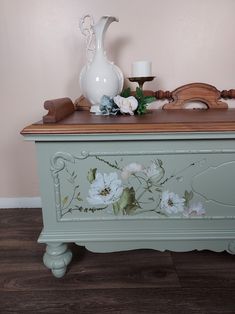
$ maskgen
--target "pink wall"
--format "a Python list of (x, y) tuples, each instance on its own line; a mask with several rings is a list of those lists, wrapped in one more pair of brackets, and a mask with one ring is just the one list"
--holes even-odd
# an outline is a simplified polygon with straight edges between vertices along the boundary
[(114, 15), (120, 18), (120, 23), (113, 23), (108, 31), (106, 43), (109, 58), (119, 65), (126, 77), (130, 75), (131, 65), (133, 61), (144, 59), (151, 60), (153, 65), (153, 73), (159, 78), (145, 87), (156, 89), (162, 88), (171, 90), (186, 83), (198, 81), (213, 84), (219, 89), (235, 88), (235, 20), (234, 16), (235, 8), (235, 0), (133, 0), (129, 1), (119, 0), (0, 0), (0, 89), (2, 113), (0, 117), (1, 132), (0, 137), (1, 157), (0, 197), (26, 197), (39, 196), (34, 145), (23, 140), (19, 133), (24, 126), (40, 119), (44, 113), (43, 106), (43, 100), (68, 96), (74, 100), (80, 93), (78, 82), (79, 73), (85, 61), (85, 44), (78, 28), (79, 17), (86, 13), (92, 14), (96, 20), (102, 15)]

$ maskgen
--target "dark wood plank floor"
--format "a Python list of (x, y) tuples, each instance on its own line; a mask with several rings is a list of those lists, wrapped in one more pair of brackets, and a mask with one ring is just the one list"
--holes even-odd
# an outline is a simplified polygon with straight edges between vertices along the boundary
[(150, 250), (140, 250), (102, 254), (91, 253), (80, 247), (72, 246), (74, 257), (65, 277), (56, 280), (43, 265), (42, 258), (45, 246), (36, 242), (42, 226), (40, 209), (0, 209), (0, 313), (48, 313), (111, 314), (115, 313), (132, 314), (144, 313), (157, 314), (235, 314), (235, 257), (225, 252), (221, 253), (215, 253), (207, 251), (182, 253), (161, 252)]

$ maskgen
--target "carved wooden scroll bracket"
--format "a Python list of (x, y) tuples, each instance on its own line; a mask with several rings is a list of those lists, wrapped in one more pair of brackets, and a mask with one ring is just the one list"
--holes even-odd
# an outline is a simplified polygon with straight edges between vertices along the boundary
[(235, 98), (235, 89), (228, 90), (230, 91), (225, 90), (221, 92), (211, 85), (203, 83), (192, 83), (180, 87), (171, 92), (167, 91), (166, 92), (162, 91), (156, 91), (154, 96), (158, 99), (166, 99), (173, 100), (163, 106), (163, 109), (184, 109), (185, 104), (194, 101), (198, 101), (204, 103), (208, 109), (213, 109), (228, 108), (228, 104), (220, 100), (220, 98), (226, 98), (224, 99), (231, 98), (229, 99)]
[(47, 115), (43, 116), (43, 122), (46, 123), (54, 123), (59, 121), (73, 113), (75, 109), (74, 110), (74, 105), (71, 99), (69, 98), (59, 98), (61, 99), (49, 100), (45, 101), (44, 106), (45, 109), (49, 111), (48, 112)]

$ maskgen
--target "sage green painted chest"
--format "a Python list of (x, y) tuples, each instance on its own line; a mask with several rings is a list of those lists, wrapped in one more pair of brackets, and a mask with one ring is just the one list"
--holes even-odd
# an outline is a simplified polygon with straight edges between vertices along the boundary
[(101, 123), (97, 131), (82, 131), (81, 126), (73, 125), (71, 130), (51, 132), (42, 127), (39, 132), (36, 124), (33, 131), (22, 131), (27, 140), (36, 141), (44, 226), (38, 241), (47, 244), (44, 262), (56, 277), (62, 277), (72, 257), (72, 253), (68, 248), (67, 243), (75, 243), (95, 252), (108, 252), (144, 248), (163, 250), (181, 251), (209, 249), (217, 252), (225, 250), (231, 253), (235, 252), (235, 131), (198, 130), (186, 131), (148, 131), (136, 128), (131, 132), (125, 132), (127, 125), (123, 123), (123, 130), (113, 124), (113, 132), (103, 131)]

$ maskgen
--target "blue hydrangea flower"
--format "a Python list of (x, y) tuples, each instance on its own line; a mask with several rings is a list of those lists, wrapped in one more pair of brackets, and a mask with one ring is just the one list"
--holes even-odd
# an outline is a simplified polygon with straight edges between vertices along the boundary
[(118, 106), (114, 103), (113, 99), (105, 95), (103, 96), (102, 96), (100, 105), (99, 107), (102, 115), (116, 115), (120, 110)]

